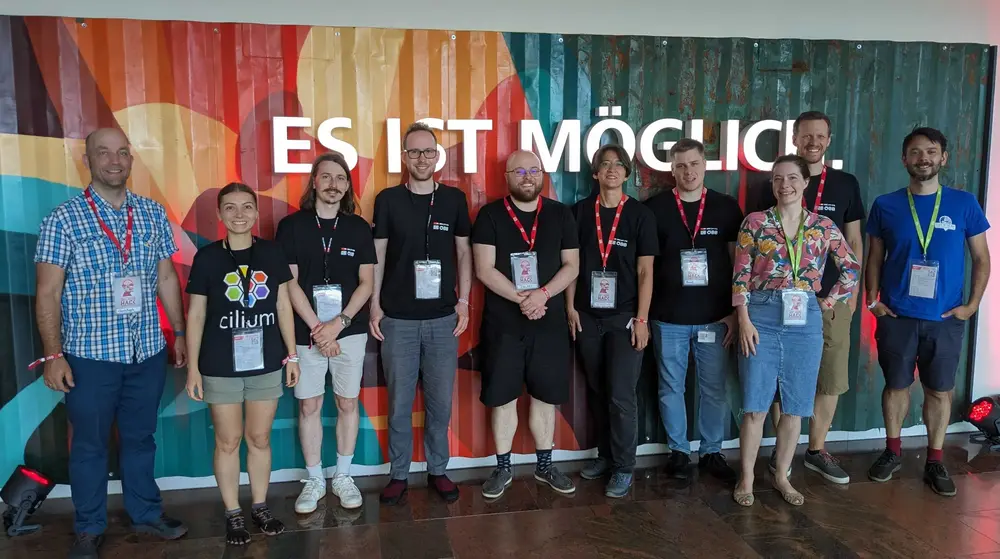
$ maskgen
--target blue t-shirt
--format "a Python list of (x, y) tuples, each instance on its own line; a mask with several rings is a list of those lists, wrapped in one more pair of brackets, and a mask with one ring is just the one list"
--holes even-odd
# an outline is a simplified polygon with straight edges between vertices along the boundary
[[(877, 197), (872, 206), (866, 228), (868, 235), (881, 238), (884, 242), (886, 254), (880, 282), (880, 300), (898, 315), (925, 320), (942, 321), (941, 314), (964, 303), (963, 292), (965, 269), (966, 239), (984, 233), (990, 226), (979, 203), (973, 195), (967, 192), (943, 186), (939, 212), (927, 254), (927, 260), (939, 262), (937, 291), (935, 299), (912, 297), (908, 294), (911, 261), (924, 259), (910, 209), (905, 188)], [(926, 195), (914, 195), (914, 203), (918, 217), (926, 236), (937, 193)]]

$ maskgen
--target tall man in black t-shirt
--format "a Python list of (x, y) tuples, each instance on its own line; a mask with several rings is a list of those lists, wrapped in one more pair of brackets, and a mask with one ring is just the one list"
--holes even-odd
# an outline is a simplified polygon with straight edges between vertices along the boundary
[[(829, 217), (843, 233), (858, 260), (862, 260), (863, 243), (860, 223), (866, 214), (858, 180), (851, 174), (827, 167), (823, 161), (831, 139), (830, 119), (820, 111), (809, 111), (801, 114), (793, 123), (793, 142), (799, 155), (809, 163), (811, 177), (803, 198), (808, 210)], [(837, 303), (831, 308), (823, 306), (824, 345), (817, 386), (814, 410), (809, 429), (809, 448), (804, 461), (805, 467), (818, 473), (831, 482), (845, 485), (851, 479), (836, 459), (824, 450), (825, 441), (835, 413), (840, 395), (849, 390), (849, 363), (851, 322), (857, 303), (859, 283), (848, 303)], [(825, 268), (821, 290), (817, 295), (820, 300), (824, 300), (838, 280), (838, 269), (830, 258)], [(776, 204), (769, 180), (760, 186), (757, 204), (751, 211), (762, 211)], [(772, 419), (776, 426), (780, 413), (780, 406), (776, 403), (772, 409)], [(775, 470), (775, 454), (771, 455), (771, 471)]]
[(292, 274), (298, 281), (291, 284), (290, 297), (296, 311), (295, 334), (301, 372), (294, 394), (299, 401), (299, 433), (308, 476), (295, 505), (296, 513), (305, 514), (315, 511), (319, 502), (327, 493), (321, 457), (323, 434), (321, 415), (328, 371), (332, 377), (337, 409), (337, 468), (331, 486), (344, 508), (354, 509), (362, 506), (362, 495), (349, 475), (359, 428), (358, 398), (360, 393), (367, 342), (368, 302), (374, 283), (375, 249), (370, 226), (355, 211), (354, 189), (347, 162), (340, 153), (324, 153), (314, 161), (306, 190), (300, 202), (300, 210), (280, 220), (276, 237), (283, 246)]
[(597, 479), (611, 473), (604, 495), (614, 498), (626, 497), (631, 486), (637, 442), (637, 405), (636, 386), (640, 376), (643, 353), (649, 339), (648, 316), (653, 287), (653, 263), (658, 250), (655, 218), (650, 210), (638, 200), (624, 194), (624, 185), (631, 173), (631, 159), (623, 147), (616, 144), (607, 144), (596, 151), (591, 168), (600, 190), (574, 205), (573, 211), (578, 227), (580, 247), (580, 272), (576, 281), (566, 289), (566, 298), (569, 327), (582, 368), (587, 378), (588, 404), (597, 432), (598, 458), (580, 472), (583, 479)]
[(648, 199), (647, 205), (656, 217), (660, 249), (655, 268), (655, 285), (651, 312), (653, 343), (658, 362), (660, 411), (671, 451), (667, 469), (676, 477), (686, 478), (690, 463), (685, 389), (690, 352), (693, 348), (699, 387), (698, 427), (701, 436), (699, 467), (721, 479), (735, 482), (737, 475), (720, 452), (729, 418), (726, 384), (730, 361), (728, 351), (735, 334), (736, 322), (731, 300), (733, 257), (737, 236), (743, 217), (738, 202), (731, 196), (708, 189), (704, 184), (706, 165), (703, 143), (687, 138), (677, 142), (670, 151), (676, 188)]
[(425, 408), (424, 439), (430, 486), (449, 503), (458, 499), (459, 489), (445, 474), (449, 459), (448, 429), (451, 416), (452, 393), (457, 366), (458, 339), (468, 325), (468, 298), (471, 287), (472, 267), (469, 237), (471, 227), (466, 196), (461, 190), (434, 182), (433, 175), (439, 155), (436, 134), (427, 126), (416, 122), (404, 134), (402, 158), (409, 175), (408, 182), (382, 191), (376, 196), (373, 223), (377, 261), (369, 324), (372, 335), (382, 343), (381, 353), (389, 394), (389, 451), (391, 463), (391, 480), (381, 494), (382, 503), (397, 504), (406, 491), (412, 453), (412, 409), (418, 378), (422, 381)]
[(540, 196), (543, 183), (542, 166), (536, 154), (518, 150), (507, 159), (506, 176), (510, 195), (482, 206), (472, 232), (477, 277), (486, 287), (483, 319), (480, 338), (483, 349), (481, 402), (492, 409), (492, 423), (498, 466), (481, 490), (486, 498), (498, 498), (512, 482), (511, 451), (518, 423), (517, 402), (525, 384), (531, 398), (529, 427), (535, 443), (537, 459), (535, 479), (566, 495), (575, 491), (574, 483), (551, 463), (556, 407), (569, 399), (571, 356), (564, 297), (559, 295), (577, 278), (579, 263), (579, 245), (576, 227), (570, 208), (554, 200)]

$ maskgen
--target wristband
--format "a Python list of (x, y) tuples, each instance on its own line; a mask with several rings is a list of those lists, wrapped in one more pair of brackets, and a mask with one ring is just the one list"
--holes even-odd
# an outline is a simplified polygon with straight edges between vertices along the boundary
[(469, 302), (468, 299), (464, 298), (459, 298), (457, 303), (461, 303), (467, 305), (465, 306), (469, 306)]
[(876, 305), (880, 302), (877, 298), (876, 300), (875, 300), (867, 305), (868, 310), (873, 310)]
[(47, 356), (40, 358), (33, 362), (28, 365), (28, 369), (31, 370), (35, 369), (37, 366), (47, 361), (51, 361), (59, 359), (65, 355), (61, 352), (58, 353)]
[(634, 322), (642, 324), (646, 324), (647, 323), (647, 319), (645, 319), (636, 317), (632, 319)]
[(542, 289), (541, 290), (546, 297), (547, 301), (551, 297), (546, 287), (544, 286), (540, 288)]
[(177, 337), (184, 337), (185, 335), (185, 331), (183, 330), (175, 330), (174, 332), (174, 336)]
[(296, 353), (291, 353), (293, 354), (289, 354), (282, 362), (282, 365), (285, 365), (290, 362), (293, 363), (297, 363), (299, 362), (299, 358)]

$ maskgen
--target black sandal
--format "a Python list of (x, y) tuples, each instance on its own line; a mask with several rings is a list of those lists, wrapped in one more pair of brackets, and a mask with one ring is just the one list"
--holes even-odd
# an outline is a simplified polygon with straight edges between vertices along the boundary
[(243, 546), (249, 544), (251, 540), (251, 536), (245, 525), (245, 520), (242, 512), (226, 516), (226, 541), (228, 545)]
[(261, 507), (255, 507), (251, 513), (251, 517), (261, 532), (268, 536), (274, 536), (283, 533), (285, 529), (284, 524), (279, 520), (273, 517), (268, 507), (265, 505)]

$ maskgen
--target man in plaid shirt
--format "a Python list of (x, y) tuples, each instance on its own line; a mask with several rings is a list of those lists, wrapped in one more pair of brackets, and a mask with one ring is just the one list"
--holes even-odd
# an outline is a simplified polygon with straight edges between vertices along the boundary
[(186, 365), (181, 287), (170, 257), (178, 250), (163, 205), (129, 192), (126, 187), (133, 159), (127, 137), (117, 129), (100, 129), (87, 136), (84, 162), (91, 174), (91, 185), (81, 194), (55, 208), (42, 222), (35, 256), (37, 280), (36, 316), (44, 350), (44, 383), (51, 389), (65, 392), (66, 409), (73, 428), (69, 468), (77, 538), (69, 555), (71, 559), (96, 558), (107, 523), (107, 450), (112, 423), (117, 422), (124, 503), (136, 530), (168, 539), (178, 539), (188, 531), (182, 523), (163, 515), (159, 490), (154, 479), (155, 433), (159, 404), (165, 382), (167, 351), (160, 327), (156, 301), (159, 296), (175, 332), (175, 366)]

